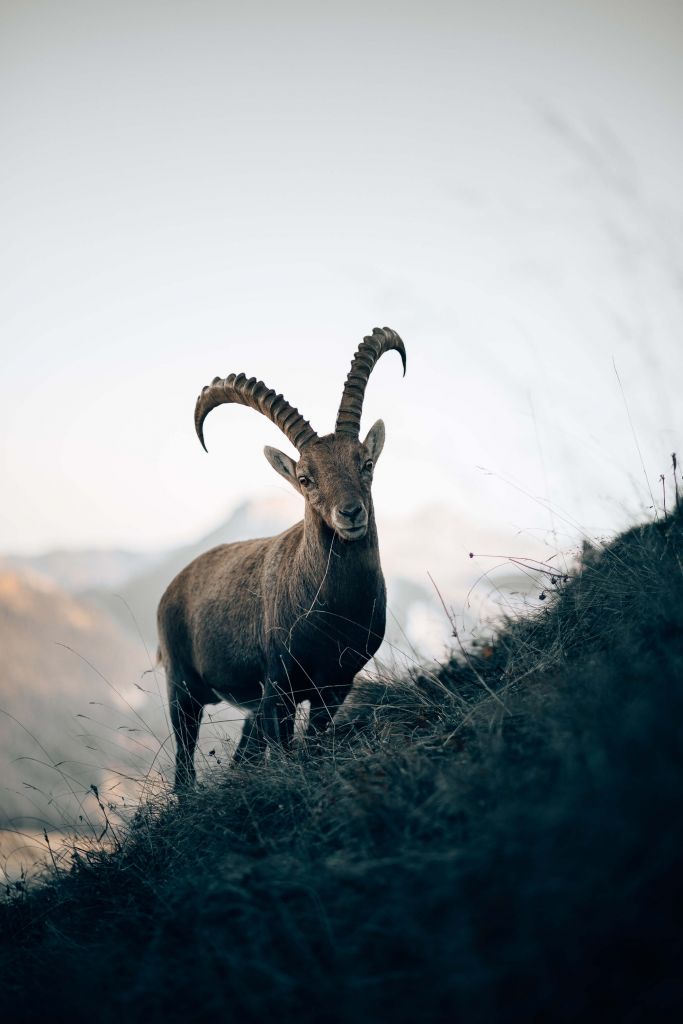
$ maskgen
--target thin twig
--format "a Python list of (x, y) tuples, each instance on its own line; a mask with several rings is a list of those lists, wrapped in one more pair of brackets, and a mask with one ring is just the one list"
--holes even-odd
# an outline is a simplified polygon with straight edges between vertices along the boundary
[(447, 607), (443, 597), (438, 587), (429, 571), (427, 574), (435, 589), (451, 627), (453, 637), (457, 640), (459, 647), (469, 666), (478, 681), (494, 700), (507, 712), (508, 710), (505, 704), (491, 688), (483, 677), (475, 667), (469, 654), (466, 650), (463, 644), (458, 631), (454, 613)]

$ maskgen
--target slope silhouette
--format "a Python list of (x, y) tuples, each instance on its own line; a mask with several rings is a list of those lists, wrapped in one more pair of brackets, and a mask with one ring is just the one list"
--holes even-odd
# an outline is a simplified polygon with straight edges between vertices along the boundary
[(571, 578), (552, 573), (538, 612), (508, 623), (491, 644), (455, 655), (438, 670), (360, 684), (341, 714), (335, 734), (249, 769), (231, 769), (178, 805), (172, 797), (141, 809), (129, 828), (116, 836), (116, 849), (75, 850), (71, 869), (54, 869), (40, 885), (12, 887), (0, 911), (0, 956), (6, 1005), (13, 1020), (36, 1019), (46, 1002), (57, 1019), (134, 1020), (344, 1021), (644, 1021), (678, 1019), (682, 1004), (681, 884), (683, 745), (683, 519), (678, 515), (628, 531), (606, 546), (588, 547)]

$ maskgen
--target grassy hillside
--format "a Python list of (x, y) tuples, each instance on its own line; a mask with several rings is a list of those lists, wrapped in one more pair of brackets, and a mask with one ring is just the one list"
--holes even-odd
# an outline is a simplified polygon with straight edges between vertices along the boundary
[(671, 1020), (683, 1007), (683, 863), (683, 516), (627, 532), (608, 547), (589, 549), (575, 578), (550, 582), (537, 614), (508, 626), (491, 646), (455, 657), (434, 674), (359, 686), (336, 731), (318, 750), (303, 749), (253, 769), (226, 770), (224, 783), (198, 791), (179, 808), (172, 800), (141, 812), (115, 852), (80, 854), (69, 873), (57, 873), (41, 887), (13, 889), (0, 909), (0, 960), (7, 1019), (265, 1021), (497, 1021)]

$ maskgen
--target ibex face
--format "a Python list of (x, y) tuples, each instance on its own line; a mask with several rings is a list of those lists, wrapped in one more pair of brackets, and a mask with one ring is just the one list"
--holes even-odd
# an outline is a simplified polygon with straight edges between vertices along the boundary
[(303, 416), (280, 395), (255, 378), (240, 374), (215, 379), (199, 396), (195, 411), (195, 425), (200, 441), (204, 446), (203, 425), (209, 412), (220, 404), (233, 403), (249, 406), (264, 414), (278, 426), (301, 455), (298, 462), (275, 448), (265, 447), (265, 454), (271, 465), (303, 495), (309, 508), (319, 516), (329, 528), (345, 541), (361, 540), (366, 535), (370, 519), (372, 471), (384, 444), (385, 430), (382, 420), (376, 422), (362, 443), (359, 439), (360, 424), (365, 387), (376, 362), (386, 352), (392, 350), (399, 352), (405, 374), (406, 354), (402, 339), (390, 328), (375, 328), (370, 336), (364, 338), (355, 355), (345, 383), (334, 432), (320, 437)]
[(374, 467), (383, 448), (385, 433), (384, 422), (378, 419), (363, 442), (345, 433), (330, 434), (316, 440), (304, 447), (298, 462), (271, 446), (264, 449), (266, 457), (275, 470), (292, 484), (304, 497), (308, 506), (344, 541), (360, 540), (366, 535), (371, 507), (371, 489)]

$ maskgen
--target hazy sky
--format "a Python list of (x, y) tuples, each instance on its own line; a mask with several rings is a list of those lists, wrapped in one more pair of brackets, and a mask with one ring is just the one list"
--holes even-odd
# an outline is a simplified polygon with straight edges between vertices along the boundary
[(263, 444), (289, 445), (266, 419), (242, 408), (219, 409), (206, 421), (207, 457), (193, 433), (195, 395), (214, 375), (243, 370), (283, 392), (322, 432), (331, 429), (349, 361), (362, 335), (376, 324), (397, 328), (408, 346), (408, 375), (393, 354), (379, 364), (368, 387), (364, 428), (383, 415), (388, 439), (375, 484), (379, 516), (407, 513), (426, 501), (448, 501), (460, 516), (528, 528), (548, 527), (542, 496), (588, 529), (610, 529), (649, 499), (625, 407), (625, 396), (653, 486), (676, 446), (683, 456), (683, 7), (677, 2), (551, 3), (207, 3), (0, 0), (0, 339), (0, 551), (72, 545), (162, 546), (198, 536), (242, 497), (286, 488), (261, 455)]

